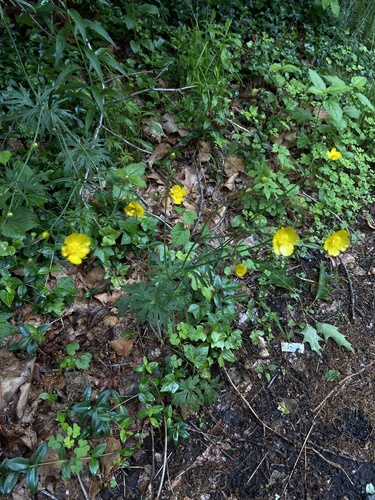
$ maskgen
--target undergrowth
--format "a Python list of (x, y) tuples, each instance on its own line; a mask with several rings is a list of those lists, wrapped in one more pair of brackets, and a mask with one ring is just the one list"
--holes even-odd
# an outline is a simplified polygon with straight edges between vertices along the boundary
[[(91, 7), (75, 1), (69, 9), (64, 2), (15, 2), (1, 8), (1, 63), (0, 241), (0, 338), (4, 350), (23, 351), (34, 358), (43, 347), (47, 332), (79, 294), (71, 276), (62, 275), (68, 261), (84, 274), (96, 267), (103, 268), (106, 290), (123, 290), (117, 305), (119, 316), (135, 318), (165, 348), (163, 357), (150, 360), (145, 357), (133, 370), (139, 374), (137, 397), (141, 406), (135, 418), (148, 421), (174, 443), (188, 436), (188, 427), (182, 416), (218, 399), (221, 367), (235, 361), (244, 333), (237, 325), (240, 311), (247, 319), (253, 344), (279, 336), (289, 341), (300, 333), (318, 356), (329, 338), (350, 351), (354, 348), (334, 326), (311, 321), (311, 311), (294, 314), (306, 289), (303, 276), (290, 273), (289, 262), (295, 247), (302, 256), (320, 255), (314, 301), (330, 296), (330, 278), (322, 261), (323, 247), (333, 257), (347, 248), (350, 226), (373, 196), (374, 177), (373, 48), (362, 44), (351, 45), (345, 32), (336, 33), (333, 14), (338, 14), (336, 2), (290, 2), (289, 7), (255, 0), (247, 3), (227, 2), (215, 10), (216, 2), (199, 2), (170, 7), (163, 1), (154, 5), (138, 2), (94, 2)], [(38, 469), (49, 449), (54, 451), (64, 480), (81, 471), (85, 464), (95, 476), (107, 444), (96, 440), (116, 433), (122, 444), (116, 466), (128, 466), (128, 459), (141, 445), (141, 435), (133, 430), (125, 401), (115, 389), (107, 389), (94, 398), (89, 386), (80, 400), (57, 406), (57, 394), (42, 393), (39, 397), (57, 411), (58, 432), (41, 444), (29, 458), (4, 456), (0, 468), (0, 494), (10, 494), (23, 473), (32, 494), (38, 490)], [(238, 185), (235, 201), (205, 210), (203, 188), (199, 180), (196, 199), (186, 191), (178, 171), (185, 166), (184, 155), (209, 144), (212, 178), (224, 179), (227, 157), (241, 161), (243, 178)], [(89, 370), (95, 359), (75, 342), (66, 345), (66, 356), (53, 360), (60, 373)], [(292, 320), (284, 326), (267, 302), (274, 287), (287, 291)], [(26, 305), (47, 319), (41, 326), (19, 322), (16, 314)], [(228, 208), (232, 214), (228, 219), (229, 232), (218, 231), (217, 216)], [(259, 294), (251, 298), (245, 280), (256, 282)], [(139, 276), (131, 275), (134, 261), (138, 262)], [(201, 165), (194, 164), (194, 173), (199, 179)], [(97, 289), (87, 291), (86, 298), (96, 294)], [(262, 367), (266, 377), (274, 369)], [(101, 15), (93, 17), (94, 7)]]

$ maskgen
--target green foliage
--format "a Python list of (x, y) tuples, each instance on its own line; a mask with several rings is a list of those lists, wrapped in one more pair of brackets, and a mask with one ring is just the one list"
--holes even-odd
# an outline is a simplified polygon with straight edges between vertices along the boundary
[[(322, 352), (320, 342), (324, 341), (327, 342), (331, 338), (335, 341), (338, 346), (346, 348), (348, 351), (353, 353), (355, 352), (352, 346), (346, 339), (345, 335), (341, 334), (337, 328), (333, 325), (327, 323), (323, 323), (317, 322), (315, 328), (307, 324), (301, 332), (304, 338), (303, 342), (310, 344), (311, 349), (321, 356)], [(319, 335), (319, 334), (323, 335), (324, 339)]]

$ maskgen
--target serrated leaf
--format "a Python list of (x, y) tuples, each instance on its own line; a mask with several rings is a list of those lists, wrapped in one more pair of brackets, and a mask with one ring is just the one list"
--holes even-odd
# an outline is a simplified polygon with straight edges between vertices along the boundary
[(367, 107), (373, 111), (374, 109), (374, 107), (367, 97), (361, 93), (357, 93), (354, 95), (356, 95), (363, 105), (367, 106)]
[(351, 78), (351, 85), (357, 89), (359, 90), (363, 90), (367, 83), (367, 81), (365, 77), (361, 76), (355, 76)]
[(3, 225), (1, 229), (1, 234), (6, 237), (13, 238), (17, 238), (21, 237), (25, 235), (27, 231), (33, 228), (37, 225), (37, 220), (33, 212), (23, 207), (19, 207), (14, 209), (12, 216), (5, 218)]
[(307, 324), (305, 328), (300, 332), (303, 337), (303, 343), (309, 343), (310, 346), (312, 350), (316, 352), (320, 357), (321, 355), (321, 347), (319, 343), (320, 342), (324, 340), (318, 335), (318, 334), (316, 329), (311, 326)]
[(325, 265), (322, 260), (320, 263), (320, 268), (318, 285), (316, 293), (315, 299), (318, 300), (325, 298), (329, 295), (330, 291), (330, 289), (328, 286), (331, 276), (326, 273), (326, 269)]
[(327, 101), (324, 103), (324, 107), (329, 114), (333, 119), (339, 123), (340, 123), (342, 119), (343, 113), (341, 106), (335, 101)]
[(319, 90), (324, 92), (326, 89), (326, 85), (322, 78), (320, 77), (318, 73), (310, 68), (309, 69), (309, 75), (310, 79), (312, 82), (314, 87)]
[(183, 246), (189, 241), (190, 237), (190, 232), (189, 230), (184, 228), (184, 223), (180, 222), (173, 227), (171, 231), (172, 239), (172, 246), (174, 247)]
[(336, 326), (329, 324), (325, 323), (321, 323), (317, 322), (316, 325), (317, 331), (323, 335), (326, 342), (330, 337), (336, 342), (339, 347), (343, 347), (354, 354), (355, 352), (352, 346), (346, 339), (345, 335), (340, 333)]

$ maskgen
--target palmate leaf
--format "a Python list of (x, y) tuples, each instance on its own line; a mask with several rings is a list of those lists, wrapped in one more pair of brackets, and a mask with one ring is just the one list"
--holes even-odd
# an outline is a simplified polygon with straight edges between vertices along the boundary
[(18, 207), (13, 211), (11, 216), (6, 217), (1, 228), (1, 234), (6, 237), (12, 238), (16, 238), (24, 236), (27, 231), (35, 227), (38, 223), (36, 218), (33, 212), (26, 208)]
[(329, 324), (325, 323), (321, 323), (317, 322), (316, 325), (317, 331), (323, 335), (326, 342), (330, 337), (336, 342), (339, 347), (345, 347), (349, 352), (355, 353), (354, 349), (350, 343), (346, 339), (345, 335), (340, 333), (336, 326)]

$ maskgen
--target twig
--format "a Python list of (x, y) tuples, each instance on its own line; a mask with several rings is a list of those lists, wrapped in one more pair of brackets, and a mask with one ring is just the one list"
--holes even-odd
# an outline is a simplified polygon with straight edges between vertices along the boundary
[[(152, 154), (152, 151), (146, 150), (139, 147), (126, 140), (126, 139), (117, 134), (103, 125), (102, 128), (111, 134), (124, 142), (128, 145), (141, 152), (148, 154)], [(109, 104), (109, 102), (106, 103)]]
[(163, 464), (162, 475), (157, 495), (155, 499), (156, 500), (158, 500), (160, 497), (162, 489), (164, 483), (165, 473), (167, 465), (167, 458), (168, 440), (167, 442), (168, 436), (167, 421), (165, 415), (164, 418), (164, 430), (165, 434), (164, 441), (164, 449)]
[(355, 318), (355, 300), (353, 288), (352, 283), (349, 272), (344, 262), (340, 256), (339, 254), (338, 258), (345, 271), (347, 277), (349, 288), (350, 297), (351, 309), (351, 316), (354, 321)]
[(313, 410), (314, 413), (318, 413), (322, 408), (326, 402), (330, 397), (336, 393), (338, 393), (349, 380), (354, 377), (360, 374), (368, 368), (375, 364), (375, 359), (371, 362), (362, 368), (362, 369), (355, 373), (347, 376), (342, 380), (339, 383), (334, 389), (332, 389), (319, 405), (315, 408)]
[(58, 500), (58, 498), (53, 495), (45, 489), (42, 489), (37, 492), (40, 493), (41, 493), (50, 498), (53, 500)]
[(310, 450), (317, 454), (319, 457), (330, 465), (341, 470), (342, 470), (352, 485), (354, 484), (345, 470), (340, 464), (333, 462), (327, 459), (319, 452), (313, 447), (308, 446), (306, 447), (309, 451)]
[(87, 493), (83, 483), (80, 477), (79, 473), (78, 472), (77, 476), (79, 483), (85, 498), (85, 500), (89, 500), (89, 497)]
[(268, 455), (269, 453), (268, 451), (259, 463), (255, 469), (246, 483), (247, 485), (250, 482), (259, 469), (261, 465)]
[(276, 434), (283, 439), (287, 440), (288, 442), (292, 442), (288, 439), (281, 435), (266, 424), (264, 423), (246, 399), (241, 393), (235, 385), (228, 373), (225, 367), (223, 367), (223, 369), (230, 383), (240, 397), (249, 409), (258, 422), (266, 429)]
[[(316, 203), (317, 203), (317, 200), (311, 196), (304, 192), (302, 192), (298, 195), (307, 198)], [(342, 219), (334, 212), (329, 209), (330, 208), (325, 207), (325, 211), (326, 210), (330, 213), (337, 219), (341, 222), (343, 222), (343, 219)]]
[(190, 85), (185, 87), (177, 88), (165, 88), (161, 87), (161, 88), (153, 86), (147, 89), (143, 89), (132, 93), (119, 99), (115, 99), (110, 101), (107, 101), (107, 105), (112, 104), (119, 102), (121, 102), (133, 97), (143, 94), (151, 92), (169, 92), (173, 93), (177, 92), (182, 94), (184, 90), (186, 90), (197, 87), (197, 85)]
[(306, 443), (312, 431), (315, 424), (313, 422), (309, 430), (309, 431), (306, 436), (298, 455), (296, 460), (294, 464), (291, 472), (288, 477), (286, 484), (283, 490), (282, 496), (284, 496), (285, 493), (287, 489), (291, 478), (299, 461), (301, 455), (306, 445)]

